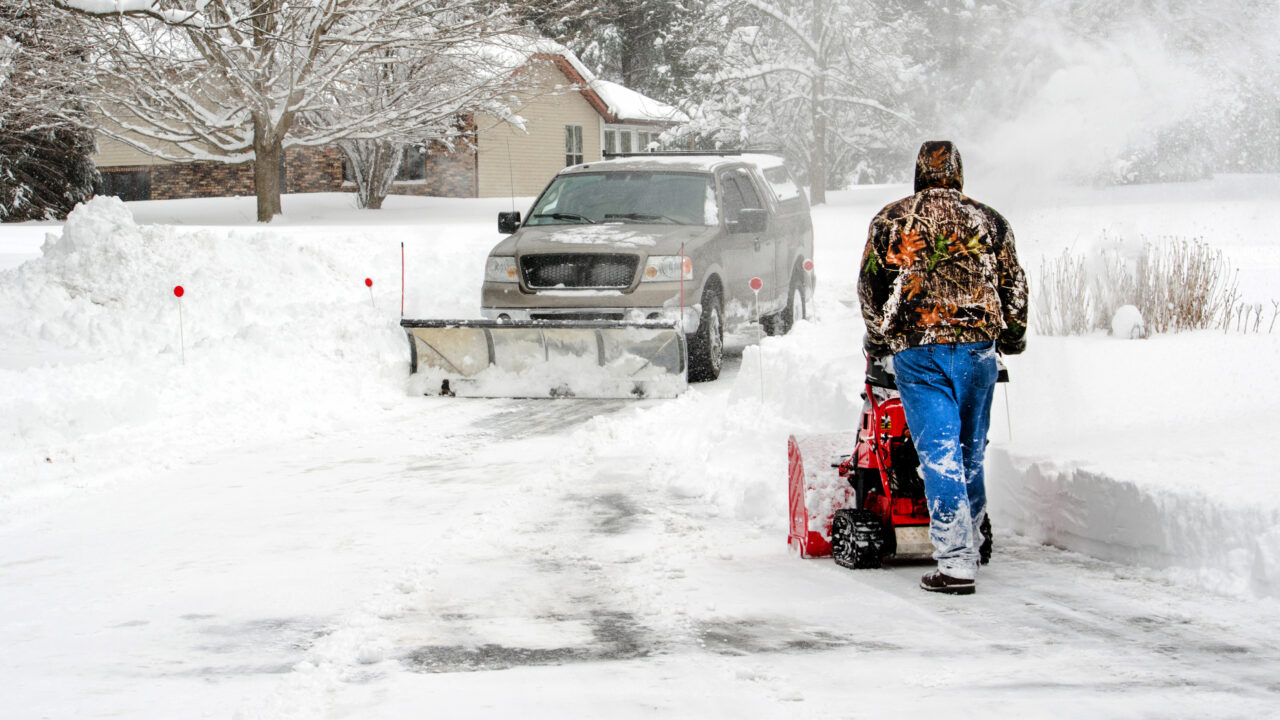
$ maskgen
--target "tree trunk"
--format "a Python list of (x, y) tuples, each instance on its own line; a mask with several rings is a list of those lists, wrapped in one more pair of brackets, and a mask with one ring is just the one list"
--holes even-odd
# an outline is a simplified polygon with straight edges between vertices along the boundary
[(811, 90), (811, 105), (813, 116), (813, 135), (809, 173), (811, 189), (811, 203), (815, 205), (826, 204), (826, 156), (827, 110), (824, 98), (825, 94), (825, 68), (820, 68)]
[[(278, 127), (272, 123), (267, 115), (254, 112), (254, 173), (257, 202), (257, 221), (270, 222), (274, 216), (282, 213), (280, 196), (282, 191), (281, 164), (283, 153), (282, 143), (284, 132), (278, 128), (289, 128), (289, 122), (285, 121)], [(271, 36), (276, 31), (276, 14), (279, 9), (279, 0), (254, 0), (252, 6), (253, 46), (261, 50), (269, 48), (273, 41)], [(265, 88), (259, 88), (260, 93), (265, 94)]]
[(254, 151), (255, 149), (254, 170), (255, 191), (257, 200), (257, 221), (262, 222), (270, 222), (274, 216), (282, 213), (280, 168), (283, 154), (282, 143), (280, 138), (265, 131), (261, 121), (255, 120)]
[(389, 194), (400, 166), (403, 155), (403, 145), (387, 140), (360, 139), (339, 141), (339, 148), (344, 154), (353, 172), (357, 193), (357, 203), (360, 208), (369, 209), (380, 209), (385, 198)]

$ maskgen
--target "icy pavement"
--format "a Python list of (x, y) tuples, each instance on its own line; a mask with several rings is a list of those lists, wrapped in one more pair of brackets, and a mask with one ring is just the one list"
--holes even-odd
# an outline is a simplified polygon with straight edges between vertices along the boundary
[(508, 717), (887, 717), (912, 712), (980, 712), (999, 717), (1061, 717), (1064, 710), (1090, 717), (1266, 717), (1280, 702), (1280, 606), (1195, 591), (1147, 573), (997, 535), (997, 552), (972, 598), (935, 597), (916, 589), (920, 564), (857, 572), (789, 556), (782, 532), (708, 513), (703, 501), (650, 478), (652, 447), (575, 448), (568, 427), (604, 413), (625, 426), (627, 403), (468, 401), (412, 400), (376, 427), (210, 456), (195, 464), (120, 481), (108, 491), (88, 492), (0, 529), (2, 715), (7, 718), (118, 717), (362, 718), (423, 716)]

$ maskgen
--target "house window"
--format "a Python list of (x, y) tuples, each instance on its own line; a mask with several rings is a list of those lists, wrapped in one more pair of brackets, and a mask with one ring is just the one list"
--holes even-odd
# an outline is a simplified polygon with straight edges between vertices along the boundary
[[(411, 145), (405, 147), (402, 151), (402, 159), (395, 178), (395, 182), (414, 181), (426, 180), (426, 152), (424, 146)], [(341, 158), (342, 170), (342, 179), (344, 183), (356, 183), (355, 171), (347, 157), (344, 153)]]
[(633, 152), (632, 147), (632, 134), (628, 131), (620, 131), (621, 147), (621, 153), (629, 153)]
[(95, 184), (94, 191), (95, 195), (114, 196), (126, 201), (145, 200), (151, 200), (151, 173), (149, 169), (136, 170), (116, 171), (105, 170), (101, 172), (99, 181)]
[(406, 146), (395, 181), (414, 181), (426, 179), (426, 153), (424, 147), (417, 145)]
[(651, 152), (655, 150), (658, 143), (659, 133), (644, 132), (642, 131), (637, 133), (637, 141), (638, 150), (644, 152)]
[(565, 125), (565, 152), (566, 166), (570, 166), (580, 164), (584, 162), (583, 146), (583, 128), (579, 125)]
[(615, 154), (617, 151), (617, 132), (613, 130), (606, 130), (604, 133), (604, 154)]

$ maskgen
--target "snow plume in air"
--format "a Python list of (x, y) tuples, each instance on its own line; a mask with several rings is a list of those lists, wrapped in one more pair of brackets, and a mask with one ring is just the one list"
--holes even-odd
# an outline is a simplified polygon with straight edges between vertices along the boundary
[(1019, 189), (1065, 183), (1133, 183), (1199, 180), (1221, 172), (1280, 172), (1280, 100), (1280, 49), (1275, 41), (1280, 15), (1244, 1), (1215, 4), (1195, 1), (1172, 7), (1095, 6), (1067, 8), (1051, 3), (1026, 3), (1022, 17), (1012, 20), (981, 5), (958, 23), (958, 32), (968, 35), (985, 30), (1004, 39), (998, 48), (965, 46), (951, 57), (941, 52), (931, 85), (938, 90), (940, 109), (935, 120), (921, 119), (920, 134), (956, 139), (969, 153), (971, 176), (980, 186)]
[(1064, 65), (1050, 73), (1015, 115), (973, 129), (975, 151), (968, 156), (1023, 183), (1029, 180), (1040, 183), (1057, 180), (1125, 179), (1127, 158), (1164, 128), (1173, 127), (1197, 114), (1208, 101), (1213, 88), (1207, 78), (1185, 67), (1163, 49), (1154, 33), (1147, 31), (1106, 43), (1064, 38), (1055, 50)]

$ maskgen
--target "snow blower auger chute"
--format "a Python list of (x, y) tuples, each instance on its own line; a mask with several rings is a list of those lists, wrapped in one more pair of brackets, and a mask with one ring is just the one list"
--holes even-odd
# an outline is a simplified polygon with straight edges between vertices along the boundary
[(449, 321), (404, 319), (401, 323), (409, 337), (411, 348), (411, 367), (424, 393), (473, 397), (630, 398), (671, 398), (687, 389), (687, 352), (685, 336), (675, 325), (653, 322), (575, 321), (543, 321), (521, 322), (482, 320)]

